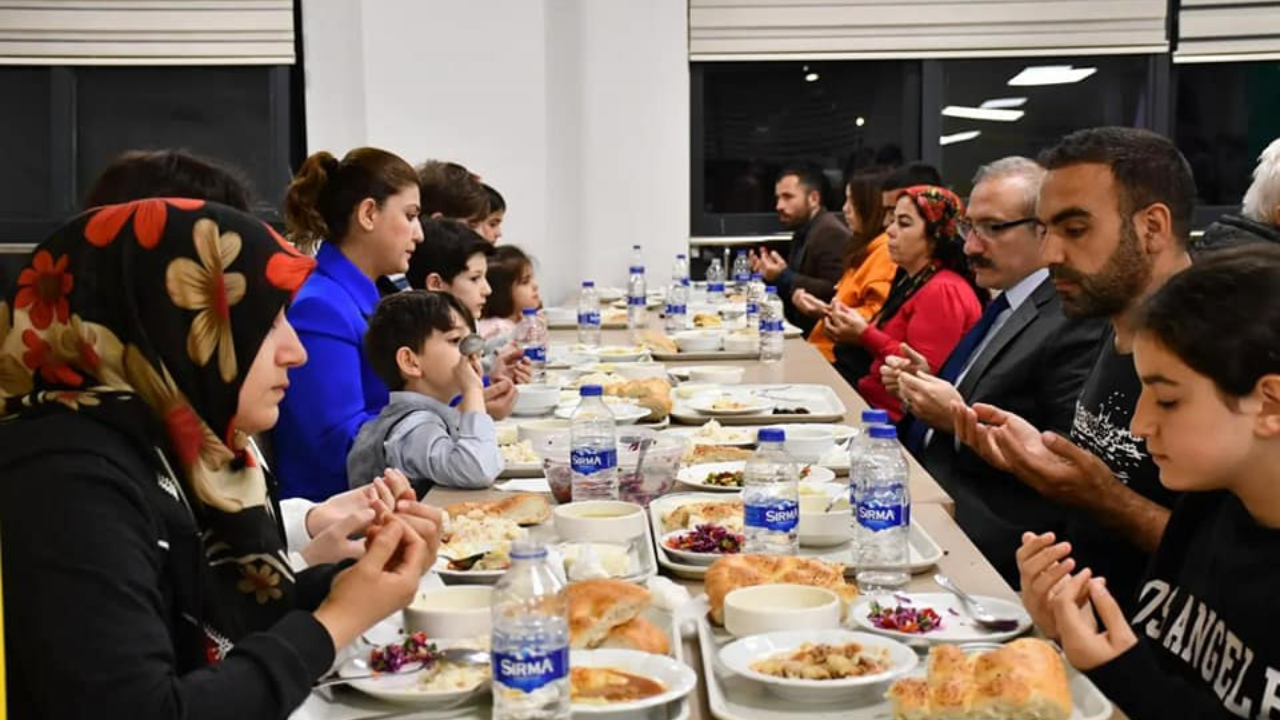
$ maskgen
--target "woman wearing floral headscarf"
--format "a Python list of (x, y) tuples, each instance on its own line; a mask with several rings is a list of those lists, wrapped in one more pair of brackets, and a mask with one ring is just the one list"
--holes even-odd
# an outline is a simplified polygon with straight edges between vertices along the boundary
[(953, 192), (936, 186), (912, 186), (899, 194), (892, 223), (887, 230), (889, 254), (898, 267), (890, 293), (881, 311), (869, 321), (851, 309), (836, 302), (826, 321), (827, 333), (836, 340), (836, 367), (871, 406), (886, 409), (895, 423), (904, 415), (900, 399), (885, 390), (878, 370), (888, 356), (905, 353), (903, 344), (923, 356), (935, 373), (965, 333), (979, 319), (986, 293), (976, 287), (963, 254), (956, 223), (963, 214), (963, 203)]
[(9, 709), (14, 717), (284, 718), (305, 699), (313, 681), (330, 667), (336, 649), (410, 600), (435, 551), (431, 529), (414, 528), (388, 509), (370, 529), (367, 554), (345, 570), (325, 565), (295, 574), (288, 565), (273, 489), (247, 438), (274, 425), (290, 368), (303, 364), (306, 354), (282, 312), (314, 266), (261, 222), (236, 211), (199, 200), (151, 199), (94, 209), (70, 222), (37, 248), (9, 303), (0, 303), (0, 524), (3, 537), (5, 627), (10, 656)]

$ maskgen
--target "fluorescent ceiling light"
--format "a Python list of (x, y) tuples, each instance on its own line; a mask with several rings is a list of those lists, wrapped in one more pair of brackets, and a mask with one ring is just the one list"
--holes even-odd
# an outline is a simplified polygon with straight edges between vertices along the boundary
[(1067, 84), (1079, 82), (1091, 76), (1097, 71), (1097, 67), (1088, 67), (1076, 68), (1070, 65), (1054, 65), (1050, 66), (1030, 66), (1025, 68), (1018, 74), (1009, 80), (1007, 84), (1011, 86), (1037, 86)]
[(816, 82), (820, 77), (818, 73), (814, 72), (809, 72), (811, 73), (806, 74), (804, 79), (808, 82)]
[(980, 136), (981, 131), (974, 130), (972, 131), (966, 131), (949, 135), (940, 136), (940, 144), (943, 146), (971, 140)]
[(1021, 119), (1025, 113), (1021, 110), (985, 108), (980, 108), (950, 105), (945, 107), (941, 112), (943, 116), (966, 119), (1005, 122), (1012, 122)]
[(998, 109), (1017, 108), (1025, 105), (1028, 100), (1026, 97), (1009, 97), (1007, 98), (998, 98), (986, 100), (979, 106), (982, 108), (994, 108)]

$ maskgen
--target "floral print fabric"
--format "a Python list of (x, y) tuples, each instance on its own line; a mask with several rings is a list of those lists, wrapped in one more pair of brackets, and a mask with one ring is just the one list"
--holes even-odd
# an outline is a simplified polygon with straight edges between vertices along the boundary
[(156, 464), (161, 476), (171, 467), (181, 493), (174, 500), (188, 503), (201, 533), (206, 559), (202, 607), (183, 609), (224, 650), (245, 634), (268, 626), (291, 608), (293, 579), (259, 462), (237, 437), (235, 415), (241, 383), (275, 319), (315, 266), (261, 221), (232, 209), (198, 200), (148, 199), (91, 210), (71, 221), (36, 248), (9, 301), (0, 304), (0, 421), (18, 421), (35, 413), (80, 412), (126, 432), (145, 448), (159, 448), (168, 462)]

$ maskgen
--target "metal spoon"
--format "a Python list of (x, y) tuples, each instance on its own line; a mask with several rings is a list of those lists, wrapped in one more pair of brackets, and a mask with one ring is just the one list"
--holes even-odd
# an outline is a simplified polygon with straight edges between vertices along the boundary
[(1015, 630), (1019, 626), (1019, 621), (1015, 619), (997, 618), (988, 611), (974, 598), (962, 590), (946, 575), (939, 573), (934, 575), (933, 579), (936, 584), (957, 596), (964, 605), (968, 613), (980, 627), (990, 630), (1003, 632)]
[(469, 570), (480, 560), (486, 556), (489, 552), (481, 552), (473, 555), (457, 558), (452, 558), (441, 555), (440, 557), (448, 561), (450, 570), (459, 571), (465, 571)]

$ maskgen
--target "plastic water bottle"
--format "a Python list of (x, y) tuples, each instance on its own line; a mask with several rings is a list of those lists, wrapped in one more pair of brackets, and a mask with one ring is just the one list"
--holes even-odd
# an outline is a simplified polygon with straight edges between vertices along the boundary
[(776, 293), (776, 288), (768, 285), (765, 290), (765, 300), (761, 308), (760, 333), (760, 360), (765, 363), (779, 362), (783, 356), (785, 316), (782, 304)]
[(908, 481), (908, 468), (897, 440), (896, 428), (890, 425), (872, 425), (868, 430), (869, 440), (861, 462), (863, 477), (859, 479), (860, 486), (853, 511), (856, 517), (856, 564), (859, 589), (865, 593), (897, 592), (908, 583), (910, 508)]
[(865, 462), (870, 444), (869, 427), (879, 424), (886, 425), (891, 422), (888, 412), (881, 409), (867, 408), (862, 410), (860, 418), (862, 424), (855, 428), (848, 447), (849, 469), (849, 500), (851, 511), (851, 528), (852, 548), (851, 567), (856, 567), (858, 548), (859, 529), (856, 510), (858, 497), (867, 480), (869, 464)]
[(679, 280), (674, 280), (669, 290), (665, 309), (666, 321), (665, 325), (667, 334), (672, 335), (688, 328), (688, 302), (690, 291), (690, 280), (686, 277)]
[(718, 258), (712, 258), (706, 274), (707, 290), (707, 303), (714, 305), (718, 305), (724, 302), (725, 296), (725, 271)]
[(785, 432), (782, 428), (765, 428), (758, 431), (758, 448), (745, 465), (743, 484), (745, 552), (758, 554), (795, 555), (798, 551), (799, 504), (798, 499), (798, 467), (784, 448)]
[(758, 331), (760, 327), (761, 307), (765, 299), (765, 290), (766, 286), (763, 280), (763, 275), (759, 273), (753, 273), (747, 287), (746, 313), (745, 318), (746, 326), (749, 330)]
[(683, 253), (678, 253), (672, 269), (672, 284), (679, 284), (683, 281), (690, 279), (689, 272), (689, 264), (687, 255)]
[[(629, 274), (627, 294), (627, 323), (628, 331), (631, 342), (635, 343), (640, 340), (640, 333), (647, 325), (647, 292), (644, 267), (633, 259), (633, 264), (629, 270)], [(635, 246), (636, 253), (639, 254), (639, 246)]]
[(601, 329), (602, 321), (600, 311), (599, 301), (594, 281), (582, 281), (582, 289), (579, 297), (577, 318), (578, 322), (578, 343), (590, 347), (598, 347), (601, 339)]
[(618, 500), (619, 492), (615, 420), (612, 413), (604, 403), (602, 397), (603, 393), (601, 385), (586, 385), (580, 388), (580, 403), (572, 415), (570, 433), (571, 497), (573, 501), (590, 500)]
[(751, 265), (745, 250), (738, 250), (732, 265), (734, 288), (734, 293), (746, 293), (751, 277)]
[(513, 541), (510, 553), (511, 567), (499, 580), (494, 589), (491, 609), (492, 714), (493, 720), (568, 720), (571, 715), (571, 695), (569, 679), (569, 656), (568, 605), (561, 582), (549, 566), (546, 546), (534, 541), (524, 539)]
[(522, 319), (516, 331), (516, 339), (523, 351), (523, 355), (531, 364), (531, 382), (540, 383), (545, 381), (548, 343), (548, 332), (544, 321), (538, 314), (538, 308), (523, 308), (522, 313)]

